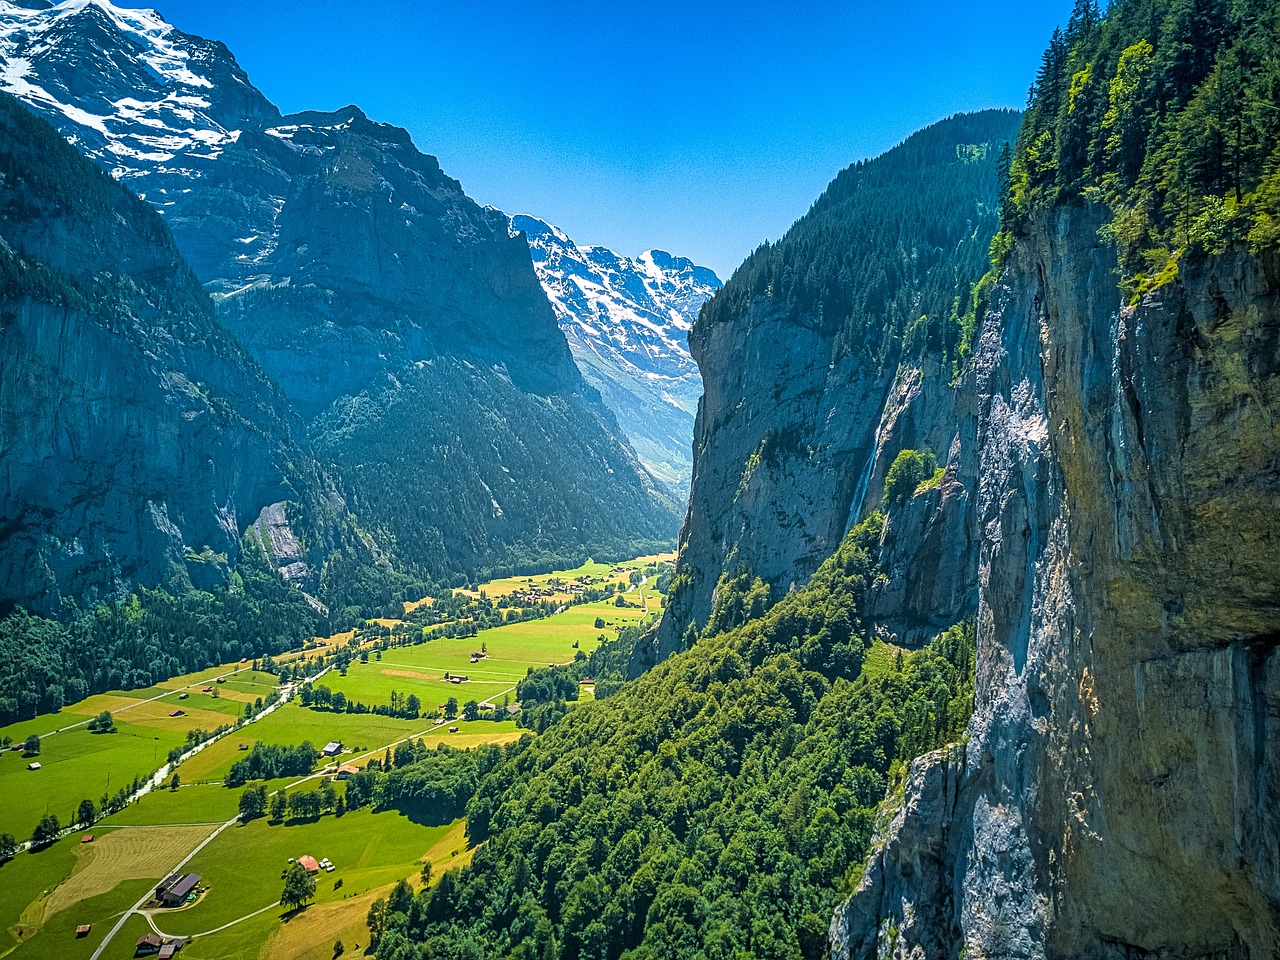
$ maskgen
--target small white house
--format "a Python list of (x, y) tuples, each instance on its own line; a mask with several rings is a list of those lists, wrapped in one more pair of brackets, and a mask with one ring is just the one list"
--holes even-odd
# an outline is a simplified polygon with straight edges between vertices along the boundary
[(41, 769), (41, 763), (38, 761), (34, 761), (28, 764), (27, 769), (31, 771), (35, 771)]

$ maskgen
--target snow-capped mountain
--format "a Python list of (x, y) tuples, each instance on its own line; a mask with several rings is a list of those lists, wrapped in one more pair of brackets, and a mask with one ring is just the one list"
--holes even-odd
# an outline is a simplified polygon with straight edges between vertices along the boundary
[(690, 480), (692, 428), (703, 383), (687, 346), (688, 331), (700, 307), (723, 285), (713, 270), (659, 250), (650, 250), (633, 259), (600, 246), (579, 246), (561, 230), (537, 218), (521, 214), (512, 219), (512, 230), (526, 235), (537, 274), (553, 306), (577, 364), (588, 381), (599, 390), (647, 467), (663, 480), (685, 488)]
[(123, 8), (98, 0), (71, 0), (55, 5), (35, 0), (0, 0), (0, 88), (47, 113), (58, 113), (82, 128), (71, 140), (82, 152), (122, 177), (148, 175), (160, 167), (173, 170), (216, 158), (247, 120), (266, 121), (279, 117), (279, 111), (254, 87), (223, 44), (182, 33), (152, 10)]

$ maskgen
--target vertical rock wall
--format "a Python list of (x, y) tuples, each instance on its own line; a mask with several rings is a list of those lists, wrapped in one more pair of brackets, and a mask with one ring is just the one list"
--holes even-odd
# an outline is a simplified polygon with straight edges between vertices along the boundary
[(1016, 248), (984, 324), (969, 378), (976, 397), (979, 640), (977, 706), (963, 755), (928, 755), (914, 764), (901, 807), (883, 832), (857, 893), (833, 918), (832, 941), (836, 957), (1262, 958), (1280, 955), (1280, 529), (1280, 380), (1280, 264), (1236, 253), (1183, 267), (1182, 277), (1131, 308), (1121, 304), (1112, 254), (1097, 245), (1098, 213), (1077, 207), (1040, 222)]

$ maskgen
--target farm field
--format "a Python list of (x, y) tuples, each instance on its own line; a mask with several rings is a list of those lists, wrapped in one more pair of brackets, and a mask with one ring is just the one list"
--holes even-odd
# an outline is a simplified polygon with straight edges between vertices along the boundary
[[(575, 605), (551, 617), (494, 627), (467, 638), (438, 638), (410, 647), (394, 647), (383, 652), (381, 661), (372, 656), (367, 663), (352, 661), (345, 677), (332, 672), (319, 681), (333, 691), (371, 706), (390, 703), (390, 692), (418, 695), (426, 712), (441, 708), (451, 696), (462, 704), (469, 700), (499, 702), (505, 693), (514, 700), (514, 687), (531, 669), (571, 661), (578, 652), (589, 653), (599, 645), (601, 636), (616, 636), (621, 629), (640, 623), (646, 610), (637, 604), (647, 601), (650, 612), (657, 608), (657, 595), (645, 587), (624, 596), (630, 606), (617, 607), (612, 600)], [(468, 676), (467, 682), (454, 684), (444, 679), (444, 674)], [(472, 664), (470, 657), (483, 646), (488, 656)], [(598, 619), (605, 622), (603, 629), (595, 626)]]
[[(135, 777), (144, 780), (165, 763), (170, 750), (186, 742), (188, 730), (211, 730), (234, 721), (243, 711), (244, 703), (230, 698), (241, 693), (229, 688), (234, 682), (270, 693), (277, 679), (244, 667), (242, 677), (212, 686), (218, 697), (200, 692), (216, 676), (237, 668), (232, 665), (169, 680), (168, 685), (126, 693), (96, 694), (57, 713), (0, 728), (0, 734), (19, 742), (33, 732), (42, 737), (40, 755), (28, 758), (13, 749), (0, 754), (0, 787), (10, 799), (0, 811), (0, 831), (25, 840), (46, 811), (55, 815), (64, 826), (71, 822), (81, 799), (91, 799), (97, 804), (102, 796), (130, 786)], [(85, 723), (105, 710), (112, 712), (117, 733), (92, 733)], [(28, 771), (27, 766), (33, 759), (42, 765), (38, 771)], [(180, 708), (182, 717), (169, 716)]]
[[(269, 825), (264, 819), (225, 830), (185, 868), (200, 875), (210, 889), (194, 906), (175, 911), (156, 911), (152, 919), (167, 934), (190, 937), (233, 923), (227, 928), (192, 940), (182, 952), (195, 960), (258, 957), (265, 942), (277, 936), (294, 956), (320, 944), (331, 957), (333, 940), (346, 933), (345, 944), (368, 943), (364, 920), (370, 903), (400, 879), (416, 875), (429, 857), (437, 874), (465, 860), (468, 855), (462, 821), (436, 826), (420, 825), (397, 813), (361, 810), (302, 824)], [(286, 912), (274, 905), (281, 893), (281, 873), (290, 857), (306, 855), (333, 860), (337, 869), (317, 875), (317, 896), (310, 906), (281, 924)]]

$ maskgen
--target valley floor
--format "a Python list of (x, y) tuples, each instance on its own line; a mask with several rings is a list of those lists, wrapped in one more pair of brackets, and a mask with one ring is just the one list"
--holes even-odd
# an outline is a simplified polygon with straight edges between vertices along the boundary
[[(72, 822), (79, 802), (124, 789), (134, 797), (123, 809), (0, 865), (0, 957), (121, 958), (133, 956), (139, 938), (150, 933), (187, 940), (181, 955), (192, 960), (232, 958), (332, 958), (336, 940), (358, 955), (368, 943), (365, 915), (401, 878), (419, 886), (422, 864), (431, 863), (433, 878), (471, 859), (463, 820), (424, 824), (393, 810), (360, 809), (303, 820), (238, 822), (239, 791), (223, 783), (234, 763), (256, 744), (342, 743), (344, 749), (307, 776), (266, 781), (267, 792), (313, 790), (334, 779), (338, 764), (364, 766), (409, 741), (466, 748), (511, 742), (526, 734), (505, 707), (515, 705), (516, 684), (533, 668), (569, 662), (625, 628), (655, 619), (664, 600), (647, 581), (633, 582), (633, 571), (672, 559), (667, 555), (483, 584), (472, 593), (495, 598), (533, 589), (558, 606), (552, 616), (404, 646), (378, 647), (377, 636), (361, 641), (345, 670), (334, 669), (333, 653), (357, 642), (351, 634), (314, 641), (307, 649), (276, 658), (276, 669), (304, 662), (315, 683), (371, 706), (415, 694), (425, 715), (410, 719), (376, 713), (348, 713), (302, 706), (297, 687), (248, 663), (232, 664), (165, 681), (152, 688), (94, 696), (62, 711), (0, 729), (18, 745), (32, 733), (42, 738), (37, 758), (12, 749), (0, 755), (0, 788), (6, 797), (0, 829), (24, 841), (47, 812)], [(332, 860), (335, 869), (318, 873), (315, 899), (301, 911), (287, 912), (279, 905), (282, 872), (290, 859), (306, 855)], [(179, 909), (149, 909), (150, 895), (160, 880), (178, 870), (200, 874), (202, 894)], [(485, 719), (437, 718), (435, 712), (451, 698), (494, 705)], [(568, 588), (579, 579), (614, 585), (620, 596), (584, 604)], [(165, 763), (171, 750), (187, 746), (192, 731), (213, 732), (222, 726), (223, 733), (170, 768)], [(90, 733), (89, 720), (109, 710), (117, 733)], [(407, 623), (381, 619), (368, 626), (404, 631)]]

